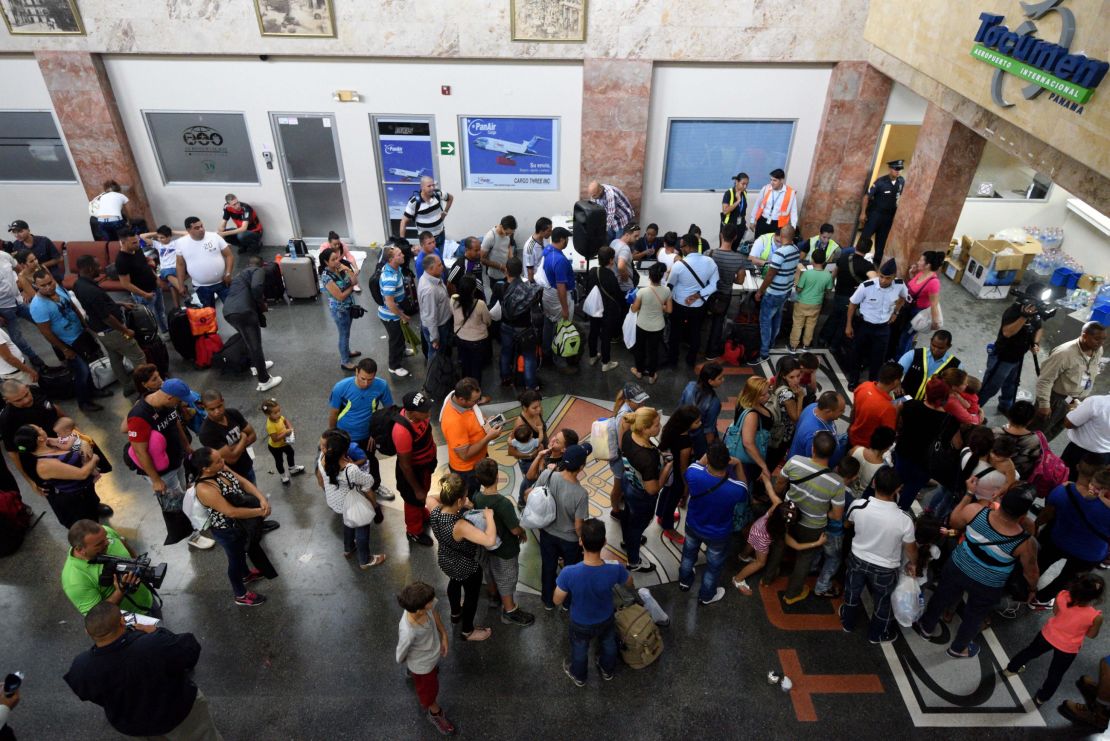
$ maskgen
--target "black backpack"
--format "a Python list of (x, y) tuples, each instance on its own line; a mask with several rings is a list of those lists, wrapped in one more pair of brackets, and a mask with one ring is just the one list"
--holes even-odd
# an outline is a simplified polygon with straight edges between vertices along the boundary
[(240, 334), (236, 333), (225, 342), (222, 348), (213, 358), (213, 366), (220, 369), (222, 374), (240, 374), (250, 370), (251, 364), (248, 349), (245, 342)]
[(142, 304), (136, 303), (124, 311), (128, 328), (134, 332), (137, 343), (142, 347), (146, 347), (153, 343), (159, 336), (159, 328), (156, 316), (150, 308)]
[(504, 289), (504, 293), (500, 300), (502, 304), (502, 316), (504, 320), (509, 321), (518, 318), (540, 304), (543, 293), (543, 287), (533, 282), (526, 282), (518, 278), (513, 281), (508, 287)]
[(412, 425), (401, 413), (401, 408), (395, 404), (377, 410), (372, 414), (369, 423), (369, 434), (374, 442), (374, 452), (379, 452), (384, 456), (394, 456), (396, 452), (392, 437), (393, 428), (395, 424), (402, 424), (409, 432), (415, 441), (416, 434)]
[(456, 384), (461, 378), (456, 364), (450, 351), (441, 351), (436, 353), (427, 368), (424, 389), (430, 397), (438, 403), (442, 403), (454, 389)]
[(368, 289), (375, 302), (380, 306), (385, 306), (385, 304), (380, 284), (382, 267), (380, 264), (368, 280)]
[(285, 288), (283, 279), (280, 270), (280, 266), (276, 263), (269, 262), (263, 264), (262, 268), (265, 277), (264, 286), (264, 296), (267, 301), (280, 301), (284, 299), (285, 293)]

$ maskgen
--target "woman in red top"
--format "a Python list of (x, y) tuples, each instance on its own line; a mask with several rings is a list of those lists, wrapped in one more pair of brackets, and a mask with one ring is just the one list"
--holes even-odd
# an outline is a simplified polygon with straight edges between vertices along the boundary
[(1063, 676), (1077, 655), (1085, 638), (1095, 638), (1099, 633), (1102, 622), (1102, 612), (1091, 605), (1101, 599), (1105, 585), (1102, 578), (1093, 574), (1086, 574), (1079, 577), (1068, 590), (1062, 590), (1056, 597), (1053, 615), (1029, 645), (1014, 656), (1002, 673), (1006, 677), (1012, 677), (1024, 671), (1028, 662), (1049, 651), (1054, 652), (1048, 674), (1033, 699), (1037, 707), (1048, 701), (1057, 689)]
[(914, 316), (921, 311), (928, 310), (932, 313), (931, 331), (941, 329), (941, 318), (939, 301), (940, 281), (937, 271), (944, 262), (945, 254), (939, 251), (925, 251), (910, 270), (910, 276), (906, 283), (910, 299), (898, 320), (898, 331), (891, 333), (892, 344), (897, 337), (896, 351), (891, 355), (897, 359), (913, 348), (915, 333), (910, 323)]

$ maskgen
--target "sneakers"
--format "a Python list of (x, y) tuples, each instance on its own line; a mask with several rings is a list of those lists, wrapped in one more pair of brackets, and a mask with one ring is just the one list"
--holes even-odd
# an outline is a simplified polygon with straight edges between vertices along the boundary
[(770, 359), (768, 358), (760, 357), (746, 362), (745, 365), (754, 367), (758, 367), (762, 365)]
[(288, 486), (291, 483), (289, 474), (287, 472), (283, 472), (280, 477), (282, 485)]
[(725, 596), (727, 590), (723, 587), (717, 587), (714, 596), (707, 600), (699, 599), (699, 604), (704, 605), (709, 605), (721, 601)]
[(787, 350), (790, 355), (796, 355), (798, 351), (797, 348), (792, 346), (788, 345)]
[(614, 674), (606, 672), (602, 667), (599, 660), (595, 660), (595, 666), (599, 674), (604, 681), (610, 681), (614, 678)]
[(376, 498), (382, 501), (392, 501), (396, 499), (396, 494), (390, 488), (380, 483), (375, 492)]
[(248, 574), (243, 580), (244, 584), (247, 584), (263, 579), (264, 577), (262, 573), (259, 569), (255, 568), (251, 568), (248, 573)]
[(837, 613), (842, 627), (842, 631), (850, 634), (854, 632), (854, 626), (851, 628), (848, 627), (845, 622), (845, 609), (848, 605), (841, 604), (838, 609)]
[(588, 356), (587, 360), (588, 364), (592, 366), (596, 365), (599, 359), (599, 355)]
[(803, 586), (803, 588), (797, 596), (793, 597), (783, 597), (783, 602), (788, 605), (792, 605), (804, 600), (809, 596), (810, 590), (808, 586)]
[(295, 465), (289, 468), (289, 474), (295, 476), (304, 473), (305, 469), (304, 465)]
[(680, 546), (684, 545), (685, 541), (685, 537), (675, 529), (671, 529), (662, 531), (662, 537)]
[(619, 361), (610, 361), (610, 362), (602, 364), (601, 368), (602, 372), (607, 372), (613, 370), (619, 366)]
[(406, 534), (408, 542), (427, 547), (431, 547), (433, 544), (432, 538), (426, 533), (423, 532), (418, 535)]
[(980, 647), (976, 642), (972, 641), (967, 644), (966, 653), (960, 653), (953, 650), (951, 646), (946, 650), (947, 656), (958, 659), (968, 659), (976, 657), (979, 653)]
[(411, 356), (415, 355), (415, 351), (414, 349), (410, 347), (406, 347), (404, 351), (404, 355), (407, 356)]
[(389, 367), (388, 372), (396, 376), (401, 377), (406, 377), (410, 374), (406, 369), (402, 368), (394, 369)]
[(571, 679), (575, 686), (580, 688), (585, 686), (585, 681), (579, 679), (572, 674), (569, 660), (564, 660), (563, 665), (563, 672)]
[(915, 621), (912, 625), (913, 630), (924, 639), (930, 641), (940, 637), (941, 633), (940, 626), (932, 633), (926, 633), (920, 623)]
[(535, 618), (533, 614), (527, 612), (518, 607), (511, 612), (502, 611), (501, 616), (501, 622), (505, 624), (511, 624), (523, 627), (527, 627), (531, 625), (535, 622)]
[(1009, 667), (1004, 667), (1000, 672), (1002, 676), (1008, 678), (1015, 677), (1024, 672), (1027, 666), (1023, 665), (1012, 671), (1007, 668)]
[(1029, 602), (1030, 608), (1034, 611), (1045, 611), (1053, 609), (1055, 601), (1054, 598), (1043, 602), (1035, 599)]
[(646, 562), (641, 562), (634, 565), (628, 565), (628, 570), (632, 572), (643, 573), (651, 573), (656, 570), (656, 566), (654, 563)]
[(198, 530), (187, 540), (189, 546), (202, 550), (211, 549), (215, 544), (215, 540), (203, 535)]
[(870, 638), (868, 642), (872, 645), (880, 645), (884, 643), (889, 643), (895, 641), (898, 637), (899, 633), (897, 631), (893, 631), (875, 640)]
[(266, 602), (266, 598), (262, 595), (252, 592), (248, 592), (241, 597), (234, 597), (234, 603), (240, 606), (253, 607), (258, 606)]
[(693, 585), (684, 584), (679, 580), (678, 585), (680, 591), (685, 592), (689, 591)]
[(427, 715), (428, 719), (441, 735), (453, 735), (457, 732), (455, 726), (446, 718), (442, 708), (439, 714), (435, 714), (428, 710)]
[[(265, 363), (265, 367), (268, 371), (274, 364), (274, 362), (266, 359)], [(250, 366), (250, 371), (252, 376), (257, 376), (257, 370), (254, 366)]]
[(272, 376), (265, 382), (261, 382), (257, 385), (256, 390), (258, 392), (265, 392), (275, 387), (281, 383), (283, 379), (279, 376)]

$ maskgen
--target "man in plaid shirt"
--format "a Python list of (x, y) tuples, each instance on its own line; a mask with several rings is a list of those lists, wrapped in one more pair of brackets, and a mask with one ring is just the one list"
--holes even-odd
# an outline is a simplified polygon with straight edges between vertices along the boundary
[(601, 184), (596, 181), (591, 181), (588, 187), (588, 195), (589, 199), (605, 207), (606, 213), (608, 238), (610, 242), (623, 234), (624, 227), (634, 219), (635, 213), (627, 196), (617, 187), (607, 184)]

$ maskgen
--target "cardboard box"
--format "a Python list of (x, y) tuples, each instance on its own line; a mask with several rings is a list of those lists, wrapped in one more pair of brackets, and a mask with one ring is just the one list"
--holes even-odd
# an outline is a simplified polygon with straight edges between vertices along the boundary
[(960, 261), (949, 258), (944, 261), (943, 270), (944, 275), (954, 282), (958, 284), (961, 280), (965, 270), (966, 262)]
[(960, 280), (961, 285), (970, 293), (978, 299), (999, 299), (1006, 298), (1009, 293), (1017, 271), (1005, 271), (1001, 274), (991, 271), (988, 265), (984, 265), (973, 258), (969, 262)]
[(1018, 250), (1014, 244), (1004, 240), (975, 240), (971, 246), (969, 253), (971, 259), (976, 260), (985, 266), (989, 266), (992, 271), (999, 272), (1023, 269), (1025, 255)]
[(1078, 279), (1077, 288), (1088, 291), (1099, 290), (1105, 284), (1105, 280), (1102, 276), (1098, 276), (1090, 274), (1084, 274)]

